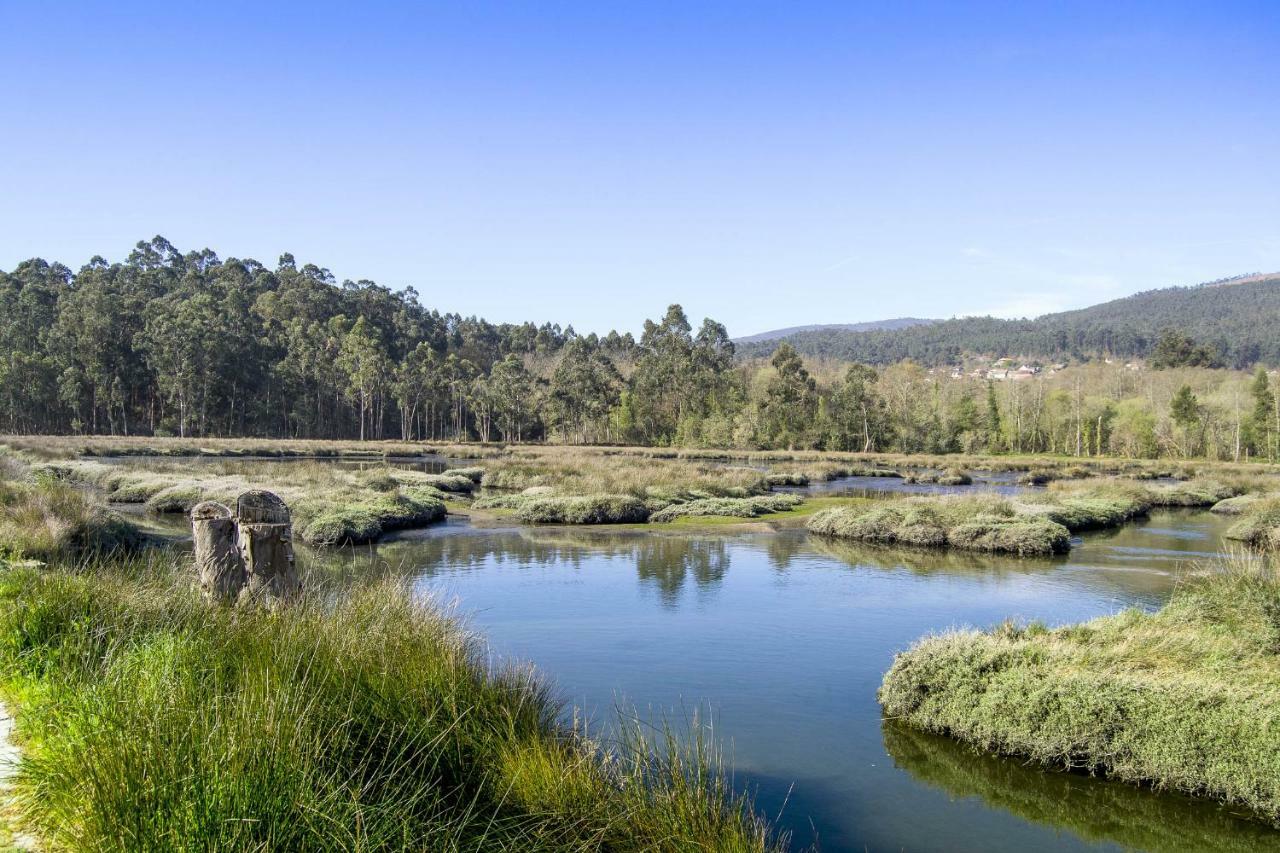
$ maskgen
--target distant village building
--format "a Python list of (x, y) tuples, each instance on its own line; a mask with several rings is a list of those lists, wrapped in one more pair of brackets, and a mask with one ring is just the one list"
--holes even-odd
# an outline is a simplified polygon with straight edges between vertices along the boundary
[(1040, 367), (1023, 364), (1015, 371), (1011, 372), (1010, 378), (1017, 380), (1023, 380), (1035, 377), (1040, 371)]

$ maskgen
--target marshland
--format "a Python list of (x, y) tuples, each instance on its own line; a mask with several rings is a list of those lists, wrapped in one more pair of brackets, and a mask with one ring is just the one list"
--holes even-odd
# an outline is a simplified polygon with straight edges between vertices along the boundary
[[(1280, 477), (1267, 466), (1189, 461), (771, 451), (749, 453), (621, 447), (10, 438), (3, 449), (7, 559), (0, 619), (7, 659), (3, 698), (16, 712), (22, 752), (10, 824), (54, 847), (164, 846), (184, 837), (215, 845), (395, 847), (411, 836), (442, 849), (775, 849), (928, 848), (980, 837), (982, 849), (1084, 849), (1099, 842), (1161, 850), (1188, 832), (1217, 849), (1264, 850), (1277, 838), (1270, 712), (1234, 713), (1231, 701), (1268, 709), (1269, 615), (1280, 600), (1268, 563)], [(197, 500), (230, 500), (247, 488), (271, 488), (291, 505), (307, 597), (282, 616), (209, 612), (193, 593), (186, 512)], [(1037, 689), (1057, 690), (1062, 715), (1091, 713), (1115, 694), (1097, 686), (1137, 668), (1152, 702), (1177, 717), (1177, 699), (1160, 695), (1162, 668), (1184, 673), (1191, 660), (1204, 662), (1198, 690), (1230, 682), (1220, 713), (1173, 719), (1151, 745), (1115, 726), (1079, 743), (1062, 741), (1062, 725), (975, 707), (964, 691), (1005, 690), (1034, 717)], [(1143, 749), (1172, 749), (1180, 737), (1195, 744), (1202, 763), (1142, 764)], [(1090, 820), (1100, 807), (1120, 816), (1154, 809), (1161, 822)], [(1115, 742), (1131, 743), (1136, 759), (1119, 767), (1091, 755), (1115, 755)], [(1248, 731), (1198, 739), (1205, 727), (1242, 719)], [(972, 655), (1013, 656), (1006, 669), (984, 666)], [(1171, 642), (1184, 658), (1141, 659)], [(1073, 689), (1094, 704), (1073, 712)], [(199, 799), (184, 783), (195, 767)]]

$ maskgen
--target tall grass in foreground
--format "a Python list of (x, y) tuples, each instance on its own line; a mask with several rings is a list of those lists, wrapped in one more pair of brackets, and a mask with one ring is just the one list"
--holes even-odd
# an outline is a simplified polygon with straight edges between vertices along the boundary
[(1266, 820), (1280, 826), (1280, 570), (1261, 556), (1241, 553), (1180, 583), (1168, 604), (1156, 613), (1133, 610), (1052, 631), (1039, 623), (1024, 627), (1006, 624), (990, 631), (959, 631), (926, 638), (896, 658), (878, 694), (887, 716), (926, 730), (946, 734), (993, 752), (1022, 756), (1046, 766), (1099, 773), (1120, 780), (1210, 797), (1251, 809)]
[(10, 570), (0, 576), (0, 647), (7, 697), (16, 704), (24, 755), (15, 783), (22, 817), (50, 846), (100, 850), (306, 849), (760, 851), (780, 848), (744, 798), (732, 792), (705, 742), (653, 744), (637, 726), (610, 747), (558, 723), (560, 708), (530, 671), (489, 668), (476, 641), (392, 579), (340, 596), (312, 595), (282, 613), (210, 608), (174, 572), (173, 557), (152, 555), (127, 562), (93, 563), (70, 570)]

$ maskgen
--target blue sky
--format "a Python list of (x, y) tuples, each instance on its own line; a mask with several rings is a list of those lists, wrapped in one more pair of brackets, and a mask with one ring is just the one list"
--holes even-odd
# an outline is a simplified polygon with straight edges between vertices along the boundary
[(283, 250), (346, 277), (417, 288), (424, 304), (501, 321), (552, 320), (585, 330), (631, 329), (677, 300), (696, 318), (713, 315), (738, 335), (794, 324), (980, 313), (1019, 316), (1086, 305), (1149, 288), (1280, 268), (1280, 3), (1126, 4), (593, 3), (327, 4), (61, 4), (0, 2), (0, 109), (0, 269), (36, 255), (78, 266), (95, 254), (119, 260), (137, 240), (161, 233), (178, 246), (273, 262)]

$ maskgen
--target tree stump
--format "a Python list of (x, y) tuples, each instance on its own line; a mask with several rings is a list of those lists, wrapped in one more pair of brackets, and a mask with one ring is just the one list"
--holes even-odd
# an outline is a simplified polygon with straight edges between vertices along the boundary
[(237, 502), (236, 520), (238, 529), (238, 546), (245, 570), (245, 582), (241, 598), (250, 602), (262, 602), (272, 607), (295, 596), (301, 591), (301, 584), (296, 570), (292, 546), (292, 531), (289, 511), (281, 499), (270, 492), (254, 490), (241, 495)]
[(207, 501), (198, 504), (191, 510), (192, 532), (199, 583), (206, 599), (234, 604), (245, 584), (246, 570), (238, 545), (236, 526), (229, 508), (219, 503)]

